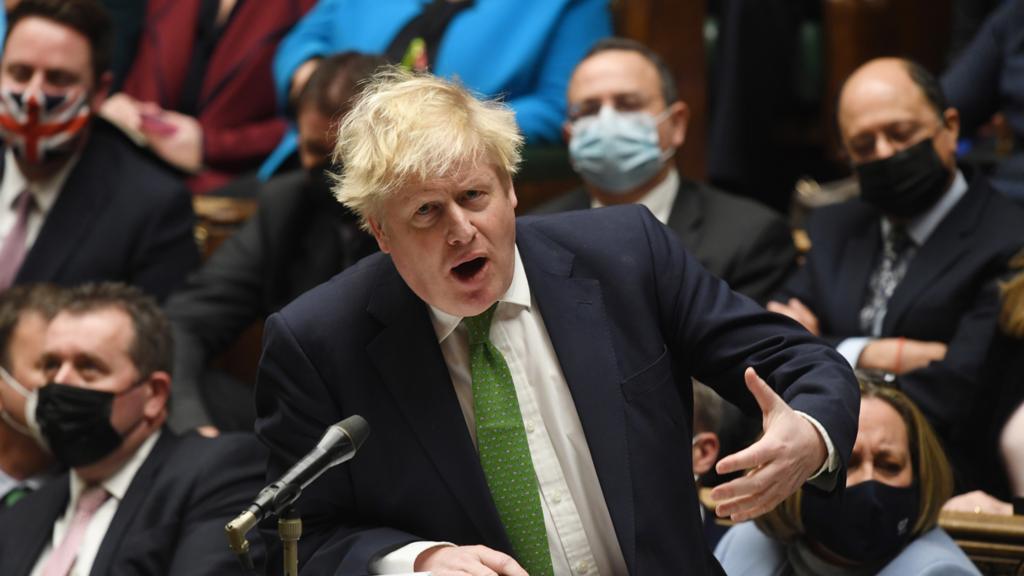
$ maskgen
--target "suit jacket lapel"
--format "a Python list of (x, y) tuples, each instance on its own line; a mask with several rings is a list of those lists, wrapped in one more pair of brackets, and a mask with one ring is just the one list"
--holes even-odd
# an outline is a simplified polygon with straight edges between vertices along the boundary
[(700, 233), (704, 211), (702, 204), (702, 199), (694, 182), (686, 179), (681, 179), (679, 187), (669, 215), (667, 224), (679, 237), (684, 247), (691, 253), (695, 253), (701, 237)]
[(624, 557), (628, 566), (635, 566), (635, 531), (632, 478), (628, 467), (622, 464), (628, 460), (627, 436), (621, 389), (621, 376), (616, 362), (600, 286), (596, 279), (577, 277), (573, 275), (573, 255), (524, 226), (517, 226), (517, 242), (533, 296), (540, 310), (577, 410)]
[(51, 481), (36, 494), (19, 503), (18, 507), (27, 507), (23, 510), (9, 511), (3, 521), (11, 521), (11, 514), (27, 519), (21, 526), (12, 542), (6, 542), (4, 548), (8, 551), (18, 551), (14, 559), (4, 558), (4, 565), (11, 567), (11, 575), (28, 576), (32, 571), (45, 547), (51, 543), (54, 525), (57, 520), (66, 510), (70, 496), (70, 477), (65, 473)]
[[(88, 138), (88, 142), (45, 220), (38, 236), (17, 275), (18, 282), (47, 281), (54, 280), (65, 263), (80, 248), (81, 240), (91, 229), (95, 221), (94, 213), (102, 206), (107, 195), (102, 183), (110, 181), (109, 170), (115, 170), (117, 165), (113, 159), (102, 157), (108, 155), (98, 141), (101, 137), (94, 120)], [(116, 233), (116, 231), (97, 231), (97, 233)]]
[(90, 574), (99, 576), (111, 573), (111, 564), (116, 555), (133, 520), (147, 498), (151, 496), (150, 491), (163, 464), (178, 439), (171, 431), (165, 428), (148, 456), (136, 473), (107, 530), (93, 564)]
[(389, 261), (383, 268), (381, 281), (368, 307), (368, 312), (384, 324), (384, 328), (368, 346), (367, 350), (392, 397), (453, 494), (460, 502), (487, 544), (509, 550), (511, 546), (490, 495), (477, 453), (470, 436), (425, 305), (406, 285)]
[(882, 333), (891, 334), (893, 329), (918, 299), (919, 295), (939, 276), (958, 261), (962, 253), (970, 249), (972, 243), (967, 239), (978, 226), (978, 220), (987, 202), (987, 191), (974, 186), (946, 216), (911, 261), (904, 277), (895, 290), (888, 305)]
[(866, 300), (869, 278), (881, 249), (881, 230), (880, 217), (870, 210), (863, 218), (865, 225), (857, 228), (857, 232), (848, 239), (839, 260), (837, 279), (832, 288), (838, 296), (832, 300), (837, 306), (833, 311), (833, 316), (840, 319), (841, 325), (829, 327), (838, 333), (860, 334), (860, 311)]

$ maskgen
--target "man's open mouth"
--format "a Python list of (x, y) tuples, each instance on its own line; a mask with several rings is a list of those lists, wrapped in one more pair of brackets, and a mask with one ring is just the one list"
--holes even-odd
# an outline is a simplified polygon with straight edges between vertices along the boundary
[(478, 257), (455, 266), (452, 270), (455, 276), (462, 280), (468, 280), (474, 277), (485, 265), (487, 261), (486, 257)]

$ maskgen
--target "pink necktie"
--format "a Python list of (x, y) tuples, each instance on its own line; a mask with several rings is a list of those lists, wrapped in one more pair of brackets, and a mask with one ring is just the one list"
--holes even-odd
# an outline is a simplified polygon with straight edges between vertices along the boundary
[(105, 489), (101, 486), (95, 486), (84, 490), (78, 500), (73, 519), (61, 543), (52, 553), (45, 566), (42, 576), (66, 576), (74, 563), (87, 528), (93, 516), (109, 496)]
[(14, 206), (17, 218), (14, 226), (8, 234), (0, 251), (0, 290), (4, 290), (12, 285), (26, 254), (26, 245), (28, 226), (28, 219), (34, 205), (33, 196), (28, 190), (24, 190), (16, 199)]

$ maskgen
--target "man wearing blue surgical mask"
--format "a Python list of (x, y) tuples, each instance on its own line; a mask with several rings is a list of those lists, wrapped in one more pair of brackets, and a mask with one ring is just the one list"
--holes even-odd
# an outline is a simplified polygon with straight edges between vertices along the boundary
[(61, 295), (59, 289), (44, 285), (14, 287), (0, 294), (0, 515), (42, 486), (53, 466), (53, 458), (38, 442), (26, 415), (26, 405), (31, 391), (46, 383), (39, 366), (46, 327), (57, 309)]
[(738, 198), (680, 176), (675, 161), (678, 150), (683, 146), (690, 113), (686, 103), (679, 99), (674, 78), (659, 56), (642, 44), (627, 39), (611, 38), (599, 42), (574, 70), (567, 93), (569, 117), (563, 126), (572, 164), (585, 186), (540, 207), (539, 212), (553, 212), (628, 203), (641, 203), (678, 234), (685, 246), (709, 271), (727, 281), (733, 289), (763, 303), (780, 284), (795, 262), (795, 252), (788, 227), (780, 216), (755, 202)]
[(957, 168), (955, 152), (959, 128), (958, 110), (948, 106), (939, 82), (920, 65), (903, 59), (883, 58), (865, 63), (849, 77), (841, 90), (837, 115), (840, 135), (861, 188), (860, 198), (816, 210), (807, 224), (812, 247), (806, 261), (767, 307), (800, 321), (808, 330), (829, 340), (854, 368), (878, 371), (917, 403), (943, 441), (958, 474), (958, 489), (969, 489), (988, 480), (971, 477), (978, 468), (969, 462), (976, 450), (971, 438), (993, 423), (987, 405), (998, 395), (986, 389), (981, 376), (999, 311), (997, 281), (1008, 272), (1009, 259), (1024, 243), (1024, 213), (1004, 196), (993, 189), (982, 174), (972, 175)]

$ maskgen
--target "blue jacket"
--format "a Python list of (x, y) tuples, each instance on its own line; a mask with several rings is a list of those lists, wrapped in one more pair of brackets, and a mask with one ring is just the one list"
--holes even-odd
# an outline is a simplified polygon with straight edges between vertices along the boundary
[[(487, 96), (502, 96), (515, 112), (520, 128), (529, 142), (559, 142), (561, 125), (565, 118), (565, 97), (568, 81), (576, 64), (596, 41), (613, 33), (607, 0), (477, 0), (474, 5), (455, 16), (447, 30), (432, 67), (432, 72), (445, 77), (457, 77), (468, 87)], [(286, 102), (292, 76), (300, 65), (311, 58), (352, 50), (369, 53), (382, 53), (401, 29), (427, 5), (431, 0), (321, 0), (296, 26), (280, 45), (274, 63), (274, 79), (278, 103)], [(294, 129), (282, 144), (282, 150), (275, 151), (274, 157), (285, 156), (295, 150)]]
[[(785, 544), (771, 538), (759, 530), (755, 524), (747, 522), (733, 527), (723, 536), (715, 550), (715, 555), (728, 575), (759, 576), (773, 576), (784, 573), (788, 563)], [(978, 575), (979, 571), (954, 542), (942, 529), (937, 527), (914, 540), (878, 572), (878, 576), (939, 576)]]

